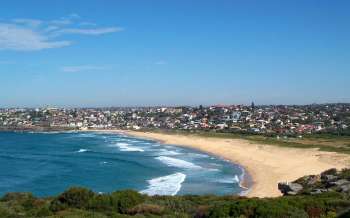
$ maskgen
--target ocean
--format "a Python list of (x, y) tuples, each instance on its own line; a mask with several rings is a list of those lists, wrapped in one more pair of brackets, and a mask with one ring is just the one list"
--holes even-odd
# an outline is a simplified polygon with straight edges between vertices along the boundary
[(126, 189), (133, 189), (145, 194), (154, 195), (214, 194), (218, 195), (235, 194), (241, 193), (244, 189), (240, 187), (240, 182), (243, 178), (244, 170), (239, 166), (219, 158), (198, 151), (169, 144), (162, 144), (156, 141), (136, 138), (121, 134), (93, 132), (45, 132), (41, 133), (19, 132), (0, 132), (0, 195), (10, 192), (31, 192), (38, 196), (52, 196), (60, 193), (72, 186), (77, 186), (89, 188), (96, 192), (103, 193)]

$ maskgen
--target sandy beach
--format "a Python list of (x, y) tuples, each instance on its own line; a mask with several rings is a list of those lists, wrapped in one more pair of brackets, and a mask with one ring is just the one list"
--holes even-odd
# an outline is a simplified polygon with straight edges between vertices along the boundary
[(164, 143), (188, 147), (200, 150), (204, 152), (218, 156), (244, 167), (249, 174), (252, 180), (252, 185), (250, 190), (247, 195), (249, 197), (275, 197), (281, 195), (276, 185), (280, 182), (292, 181), (305, 175), (318, 174), (330, 168), (336, 168), (341, 169), (350, 166), (350, 156), (331, 152), (325, 152), (314, 149), (308, 149), (288, 148), (254, 143), (241, 139), (232, 139), (214, 138), (194, 136), (166, 134), (145, 132), (127, 131), (121, 131), (117, 130), (112, 132), (124, 133), (132, 136), (156, 140), (160, 141)]

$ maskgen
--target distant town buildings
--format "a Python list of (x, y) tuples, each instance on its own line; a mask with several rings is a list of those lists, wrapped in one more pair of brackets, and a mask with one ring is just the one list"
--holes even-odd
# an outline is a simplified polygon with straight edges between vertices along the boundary
[(55, 108), (46, 108), (28, 109), (10, 108), (0, 109), (0, 129), (5, 130), (13, 129), (22, 130), (58, 129), (78, 129), (82, 130), (93, 129), (132, 129), (136, 130), (159, 129), (196, 130), (241, 133), (276, 135), (299, 135), (317, 133), (340, 133), (349, 132), (350, 120), (350, 104), (320, 104), (298, 106), (286, 105), (274, 105), (258, 106), (253, 103), (249, 106), (239, 105), (229, 105), (231, 106), (220, 105), (205, 107), (201, 106), (197, 107), (146, 107), (124, 108), (79, 108), (75, 109)]

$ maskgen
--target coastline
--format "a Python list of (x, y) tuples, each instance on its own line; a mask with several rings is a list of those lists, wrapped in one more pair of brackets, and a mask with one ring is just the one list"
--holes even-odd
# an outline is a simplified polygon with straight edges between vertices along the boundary
[[(108, 129), (70, 130), (61, 130), (52, 131), (55, 132), (94, 132), (115, 133), (128, 135), (134, 137), (154, 140), (164, 144), (172, 144), (177, 146), (191, 148), (221, 158), (241, 167), (244, 173), (244, 178), (241, 179), (240, 186), (247, 189), (240, 193), (241, 196), (254, 197), (277, 197), (282, 195), (277, 187), (279, 182), (290, 182), (306, 175), (315, 175), (331, 168), (341, 169), (350, 167), (350, 155), (343, 154), (332, 152), (320, 151), (314, 148), (297, 148), (283, 147), (261, 144), (243, 139), (234, 139), (207, 137), (194, 135), (171, 134), (135, 131), (130, 130)], [(45, 130), (33, 131), (36, 132), (46, 132)], [(6, 130), (11, 132), (12, 130)]]
[(212, 138), (203, 137), (191, 135), (173, 135), (162, 133), (143, 132), (126, 130), (87, 130), (90, 131), (116, 133), (129, 135), (135, 137), (149, 139), (158, 141), (162, 143), (170, 144), (195, 149), (225, 159), (244, 168), (245, 175), (241, 185), (247, 188), (247, 191), (243, 191), (244, 195), (250, 197), (273, 197), (282, 196), (277, 187), (279, 182), (293, 181), (306, 175), (318, 174), (328, 169), (333, 168), (341, 169), (350, 166), (350, 156), (348, 155), (331, 152), (326, 152), (313, 149), (289, 148), (253, 143), (243, 139), (234, 139)]
[[(220, 155), (218, 155), (214, 152), (209, 152), (204, 150), (189, 146), (186, 146), (178, 144), (173, 144), (180, 147), (182, 147), (189, 148), (209, 154), (209, 155), (217, 157), (221, 159), (229, 162), (237, 166), (242, 170), (242, 174), (239, 179), (240, 179), (239, 186), (244, 190), (239, 193), (238, 195), (243, 196), (247, 196), (247, 194), (251, 192), (254, 183), (252, 177), (249, 172), (245, 168), (245, 167), (231, 160), (225, 158)], [(145, 136), (135, 135), (135, 133), (140, 133), (136, 131), (124, 130), (115, 129), (113, 130), (90, 129), (88, 130), (81, 130), (81, 132), (97, 132), (110, 133), (123, 134), (132, 137), (134, 137), (156, 141), (162, 144), (168, 144), (167, 141), (160, 138), (156, 138)]]

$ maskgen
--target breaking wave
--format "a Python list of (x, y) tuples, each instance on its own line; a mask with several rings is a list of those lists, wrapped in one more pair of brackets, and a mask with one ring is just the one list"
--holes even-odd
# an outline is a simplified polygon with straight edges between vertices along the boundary
[(165, 149), (160, 149), (159, 155), (164, 156), (174, 156), (182, 154), (178, 152)]
[(186, 179), (186, 175), (182, 173), (176, 173), (171, 175), (155, 178), (148, 181), (149, 185), (147, 189), (141, 191), (142, 194), (146, 194), (151, 196), (156, 195), (170, 195), (174, 196), (175, 195), (180, 191), (182, 184), (185, 180)]
[(116, 146), (119, 147), (120, 151), (138, 152), (144, 152), (144, 150), (143, 149), (132, 146), (129, 145), (131, 144), (125, 143), (119, 142), (121, 143), (117, 143)]
[(199, 158), (209, 158), (209, 155), (197, 153), (189, 153), (188, 155), (192, 157)]
[(95, 137), (99, 136), (95, 133), (80, 133), (76, 135), (78, 136), (76, 137), (87, 137), (87, 138), (91, 137)]
[(89, 151), (88, 149), (79, 149), (79, 150), (75, 152), (77, 153), (83, 153)]
[(189, 169), (199, 169), (203, 168), (199, 166), (187, 161), (170, 157), (164, 156), (161, 156), (154, 158), (160, 161), (169, 166), (173, 167)]
[(217, 182), (222, 183), (231, 184), (236, 183), (240, 183), (240, 180), (238, 176), (236, 175), (232, 178), (224, 178), (217, 180)]

